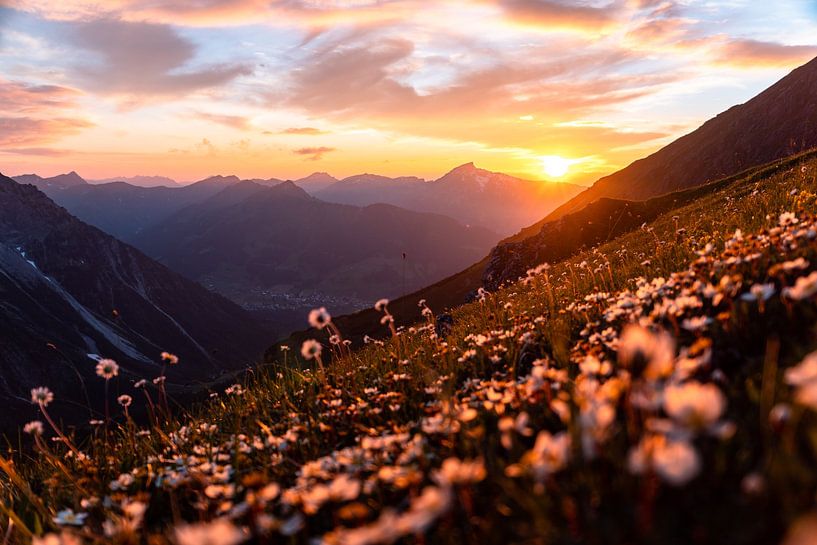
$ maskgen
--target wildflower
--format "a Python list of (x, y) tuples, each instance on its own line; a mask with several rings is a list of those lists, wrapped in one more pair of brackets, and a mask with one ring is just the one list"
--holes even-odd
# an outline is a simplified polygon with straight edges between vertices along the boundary
[(453, 458), (448, 458), (444, 461), (440, 470), (435, 475), (435, 480), (441, 484), (464, 484), (482, 481), (486, 475), (486, 470), (482, 460), (465, 461)]
[(741, 295), (741, 299), (745, 301), (766, 301), (774, 294), (775, 290), (774, 284), (769, 283), (767, 284), (755, 284), (751, 286), (750, 291)]
[(769, 422), (774, 430), (778, 431), (791, 419), (791, 406), (785, 403), (777, 403), (771, 410), (769, 414)]
[(606, 375), (610, 373), (612, 369), (611, 365), (607, 362), (602, 362), (595, 356), (589, 353), (579, 365), (581, 373), (584, 375)]
[(178, 364), (179, 360), (178, 356), (168, 352), (162, 352), (161, 355), (161, 359), (165, 362), (171, 365), (175, 365)]
[(664, 395), (664, 409), (668, 415), (680, 424), (691, 429), (703, 429), (708, 428), (715, 424), (724, 411), (726, 401), (724, 396), (718, 387), (712, 384), (703, 384), (696, 382), (688, 382), (681, 385), (674, 385), (667, 388)]
[(113, 491), (122, 491), (127, 490), (130, 486), (134, 484), (135, 478), (132, 474), (128, 473), (122, 473), (114, 480), (109, 482), (109, 488)]
[(309, 339), (304, 341), (301, 348), (301, 355), (307, 360), (311, 360), (320, 357), (322, 350), (322, 345), (317, 341), (313, 339)]
[(741, 482), (741, 488), (744, 493), (748, 495), (756, 495), (760, 494), (764, 491), (766, 483), (762, 474), (755, 472), (746, 475)]
[(308, 322), (311, 327), (321, 330), (328, 325), (331, 321), (331, 316), (326, 309), (326, 308), (322, 307), (320, 308), (311, 310), (308, 316)]
[(229, 395), (240, 396), (244, 394), (244, 390), (242, 386), (236, 383), (230, 386), (225, 389), (225, 394)]
[(64, 531), (59, 534), (52, 533), (46, 534), (41, 537), (34, 536), (32, 540), (32, 545), (80, 545), (81, 541), (78, 536), (70, 532)]
[(704, 316), (698, 316), (684, 319), (681, 325), (686, 330), (693, 332), (702, 332), (711, 321), (710, 317)]
[(44, 430), (44, 426), (42, 422), (38, 420), (33, 420), (24, 425), (23, 431), (28, 434), (38, 436), (43, 434)]
[(132, 398), (130, 395), (122, 394), (124, 395), (120, 395), (117, 399), (117, 402), (123, 407), (129, 407), (132, 403)]
[(375, 310), (379, 311), (380, 312), (384, 311), (389, 303), (389, 299), (383, 298), (376, 302), (374, 306)]
[(538, 435), (533, 448), (525, 454), (522, 461), (523, 465), (530, 467), (536, 479), (542, 481), (548, 476), (559, 471), (565, 467), (568, 461), (570, 444), (570, 436), (565, 432), (561, 432), (553, 435), (547, 431), (541, 431)]
[(119, 366), (114, 360), (110, 359), (102, 359), (97, 363), (96, 370), (96, 374), (106, 380), (109, 380), (117, 376), (119, 371)]
[(32, 403), (41, 405), (42, 407), (46, 407), (53, 401), (54, 397), (53, 393), (46, 387), (36, 387), (31, 390), (31, 395)]
[(797, 366), (787, 369), (784, 376), (786, 382), (790, 385), (796, 387), (795, 396), (795, 400), (800, 404), (811, 408), (817, 411), (817, 350), (807, 355)]
[(65, 509), (58, 512), (56, 516), (53, 519), (54, 523), (61, 526), (83, 526), (87, 517), (87, 513), (76, 513), (71, 509)]
[(799, 223), (795, 213), (791, 212), (785, 212), (780, 214), (779, 219), (779, 226), (784, 227), (791, 226)]
[(650, 469), (665, 481), (673, 485), (678, 486), (685, 484), (697, 475), (700, 470), (700, 460), (696, 451), (688, 442), (680, 440), (671, 441), (662, 435), (654, 435), (643, 438), (639, 444), (632, 449), (628, 457), (628, 467), (632, 473), (640, 474)]
[(817, 271), (813, 271), (808, 277), (799, 277), (796, 281), (794, 287), (784, 288), (784, 295), (789, 298), (795, 300), (801, 300), (809, 298), (813, 296), (817, 293)]
[(623, 367), (632, 369), (637, 373), (641, 370), (644, 377), (649, 380), (655, 380), (669, 376), (673, 372), (674, 362), (674, 342), (671, 336), (664, 332), (654, 333), (640, 326), (634, 325), (629, 325), (624, 330), (621, 336), (618, 348), (618, 358)]
[(231, 522), (225, 518), (221, 518), (208, 523), (200, 523), (178, 526), (175, 529), (175, 535), (178, 545), (235, 545), (245, 540), (247, 536)]
[(134, 383), (134, 388), (143, 388), (145, 387), (147, 383), (146, 379), (140, 379), (140, 380)]

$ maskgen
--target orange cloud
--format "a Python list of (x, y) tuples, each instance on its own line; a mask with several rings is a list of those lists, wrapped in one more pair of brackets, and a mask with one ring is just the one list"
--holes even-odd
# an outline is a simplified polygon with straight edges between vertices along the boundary
[(792, 67), (803, 63), (817, 56), (817, 46), (785, 45), (777, 43), (752, 40), (730, 40), (723, 44), (717, 52), (714, 63), (746, 68), (769, 67)]
[(64, 136), (77, 133), (82, 129), (94, 126), (90, 122), (79, 119), (64, 118), (38, 119), (26, 117), (0, 117), (0, 146), (15, 148), (52, 142)]
[(462, 74), (448, 85), (420, 93), (411, 85), (398, 79), (399, 73), (393, 67), (406, 61), (414, 50), (412, 42), (400, 39), (382, 39), (374, 43), (341, 44), (319, 50), (300, 63), (300, 69), (292, 74), (288, 93), (283, 98), (273, 97), (273, 103), (304, 110), (309, 116), (320, 116), (350, 123), (365, 119), (367, 126), (393, 132), (475, 142), (499, 147), (518, 146), (527, 148), (542, 140), (548, 130), (537, 124), (517, 125), (518, 117), (531, 116), (548, 123), (583, 117), (595, 110), (616, 105), (649, 94), (659, 87), (678, 78), (676, 74), (634, 75), (617, 75), (614, 68), (636, 59), (626, 52), (604, 52), (596, 54), (576, 54), (569, 62), (559, 59), (548, 61), (521, 60), (517, 62), (507, 61), (491, 67)]
[(249, 119), (245, 117), (232, 115), (207, 113), (208, 112), (194, 112), (190, 117), (222, 125), (241, 130), (249, 128)]
[(292, 128), (287, 128), (281, 131), (280, 134), (295, 135), (320, 135), (327, 134), (327, 132), (313, 127), (290, 127)]
[(331, 152), (336, 151), (336, 149), (329, 147), (307, 147), (293, 150), (293, 154), (307, 156), (309, 160), (316, 161), (322, 159), (324, 155)]
[(161, 2), (146, 2), (142, 0), (62, 0), (55, 2), (48, 0), (8, 0), (8, 7), (37, 14), (44, 17), (57, 20), (77, 21), (103, 17), (116, 18), (133, 22), (152, 22), (198, 26), (228, 26), (263, 23), (273, 24), (292, 23), (314, 29), (320, 29), (339, 24), (362, 26), (382, 24), (386, 22), (398, 22), (429, 5), (419, 0), (359, 0), (351, 2), (340, 2), (329, 0), (169, 0)]
[(36, 85), (10, 81), (0, 79), (0, 145), (8, 152), (13, 152), (17, 148), (36, 146), (56, 141), (65, 136), (78, 133), (83, 129), (93, 126), (90, 121), (68, 115), (76, 109), (76, 100), (81, 94), (77, 90), (55, 85)]
[(496, 4), (502, 9), (507, 17), (513, 21), (523, 25), (547, 29), (575, 30), (585, 32), (599, 32), (609, 29), (617, 24), (620, 10), (616, 2), (611, 2), (602, 7), (592, 7), (569, 2), (563, 2), (547, 0), (496, 0)]

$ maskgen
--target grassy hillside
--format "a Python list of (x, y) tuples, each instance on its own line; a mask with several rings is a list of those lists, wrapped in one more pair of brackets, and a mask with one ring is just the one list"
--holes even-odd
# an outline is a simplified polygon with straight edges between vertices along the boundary
[[(494, 268), (504, 273), (518, 273), (512, 277), (524, 276), (526, 270), (544, 262), (555, 263), (598, 245), (615, 239), (647, 222), (712, 194), (738, 182), (748, 183), (766, 179), (817, 156), (815, 149), (764, 165), (694, 188), (667, 194), (644, 201), (631, 201), (605, 198), (577, 211), (556, 219), (545, 219), (500, 242), (488, 257), (460, 272), (427, 287), (390, 302), (390, 311), (398, 325), (410, 325), (422, 319), (421, 309), (417, 305), (418, 300), (423, 300), (438, 313), (460, 306), (473, 297), (481, 286), (494, 282)], [(378, 338), (388, 335), (389, 328), (380, 323), (380, 315), (373, 307), (336, 318), (336, 324), (344, 333), (344, 337), (358, 346), (366, 336)], [(280, 359), (280, 346), (298, 346), (307, 338), (316, 338), (328, 343), (329, 334), (312, 328), (293, 333), (287, 338), (270, 347), (265, 356), (266, 362), (274, 362)], [(511, 266), (499, 267), (493, 261), (496, 255), (501, 266), (504, 254), (510, 254), (516, 262)]]
[(777, 543), (789, 530), (814, 533), (817, 484), (817, 354), (817, 305), (817, 217), (817, 158), (806, 156), (712, 187), (632, 232), (530, 273), (526, 279), (455, 310), (450, 331), (429, 320), (350, 354), (342, 343), (323, 348), (323, 358), (295, 366), (293, 351), (282, 353), (279, 366), (259, 370), (189, 413), (165, 408), (161, 390), (151, 386), (144, 392), (156, 415), (151, 426), (138, 426), (123, 414), (85, 439), (69, 437), (53, 442), (49, 423), (30, 451), (14, 446), (1, 463), (0, 521), (13, 541), (27, 542), (32, 534), (61, 532), (99, 543), (441, 543)]

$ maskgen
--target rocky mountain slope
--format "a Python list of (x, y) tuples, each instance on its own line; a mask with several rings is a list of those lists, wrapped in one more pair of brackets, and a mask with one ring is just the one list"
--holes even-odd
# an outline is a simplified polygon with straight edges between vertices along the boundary
[[(0, 398), (14, 406), (29, 405), (20, 393), (45, 381), (59, 385), (67, 401), (84, 405), (85, 379), (94, 375), (94, 356), (115, 358), (128, 378), (157, 376), (159, 355), (164, 349), (175, 352), (188, 364), (170, 372), (170, 379), (179, 383), (207, 379), (254, 362), (268, 339), (268, 333), (243, 309), (152, 260), (139, 251), (74, 218), (35, 187), (18, 183), (0, 174), (0, 286), (0, 360), (4, 369), (0, 383)], [(0, 416), (0, 423), (16, 418), (12, 411)]]

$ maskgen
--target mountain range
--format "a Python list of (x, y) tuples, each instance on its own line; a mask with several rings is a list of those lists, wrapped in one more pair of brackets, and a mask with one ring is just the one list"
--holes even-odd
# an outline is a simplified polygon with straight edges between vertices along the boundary
[(472, 163), (467, 163), (452, 170), (437, 180), (429, 181), (414, 177), (391, 178), (369, 174), (354, 176), (339, 181), (313, 194), (324, 201), (363, 206), (376, 203), (384, 203), (414, 210), (448, 215), (466, 224), (481, 226), (504, 235), (508, 235), (544, 216), (559, 205), (579, 193), (583, 187), (567, 183), (532, 181), (478, 168)]
[[(817, 147), (817, 58), (798, 68), (746, 103), (735, 106), (707, 121), (699, 128), (625, 168), (601, 179), (534, 223), (499, 242), (486, 258), (445, 279), (394, 301), (389, 306), (398, 323), (409, 324), (421, 319), (416, 301), (423, 299), (436, 311), (463, 304), (481, 287), (496, 288), (525, 274), (526, 270), (549, 260), (563, 259), (585, 248), (617, 237), (694, 195), (684, 191), (701, 186), (731, 182), (742, 176), (755, 176), (757, 168), (770, 163), (769, 169), (791, 168), (785, 159)], [(351, 315), (338, 317), (336, 321), (350, 338), (361, 339), (366, 335), (385, 334), (384, 328), (377, 325), (377, 311), (367, 309)], [(294, 342), (315, 332), (298, 332), (293, 335)], [(273, 358), (276, 349), (274, 345), (266, 357)]]
[(169, 379), (181, 383), (209, 379), (256, 362), (271, 334), (242, 308), (151, 259), (138, 250), (73, 217), (33, 185), (21, 184), (0, 174), (0, 288), (0, 353), (4, 371), (0, 380), (0, 396), (8, 410), (0, 416), (0, 424), (19, 418), (14, 409), (31, 406), (24, 394), (29, 388), (43, 384), (51, 384), (71, 415), (73, 403), (85, 404), (82, 393), (102, 386), (94, 376), (94, 358), (107, 357), (117, 359), (126, 378), (153, 378), (160, 373), (159, 354), (166, 350), (176, 353), (184, 363), (169, 370)]
[(290, 181), (269, 187), (246, 181), (234, 185), (205, 200), (187, 207), (131, 238), (133, 244), (172, 268), (247, 305), (261, 292), (293, 299), (314, 297), (316, 305), (322, 300), (340, 305), (347, 310), (367, 306), (380, 297), (391, 297), (412, 291), (446, 276), (483, 257), (499, 236), (481, 228), (467, 227), (446, 216), (416, 212), (381, 203), (360, 207), (325, 202), (311, 196)]
[(95, 184), (97, 185), (118, 182), (122, 182), (141, 187), (179, 187), (181, 184), (170, 178), (162, 176), (152, 176), (136, 175), (138, 176), (124, 177), (116, 177), (101, 179), (88, 180), (88, 183)]
[(430, 183), (415, 177), (389, 178), (366, 174), (338, 180), (325, 173), (317, 173), (290, 183), (275, 178), (242, 180), (235, 176), (215, 176), (181, 187), (143, 187), (120, 181), (91, 185), (74, 173), (63, 176), (73, 183), (61, 183), (24, 176), (15, 178), (21, 182), (34, 182), (50, 197), (80, 219), (136, 247), (188, 277), (274, 320), (284, 330), (301, 325), (303, 311), (318, 303), (332, 304), (337, 311), (349, 311), (369, 305), (372, 299), (397, 296), (433, 283), (482, 258), (508, 229), (520, 227), (526, 219), (550, 210), (581, 189), (571, 185), (529, 181), (480, 169), (469, 162)]

